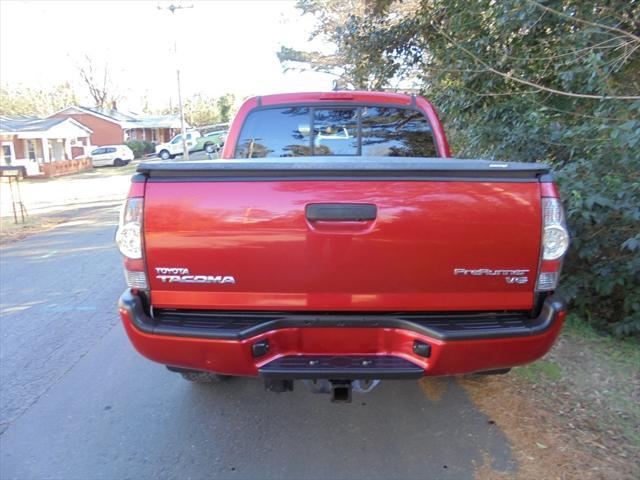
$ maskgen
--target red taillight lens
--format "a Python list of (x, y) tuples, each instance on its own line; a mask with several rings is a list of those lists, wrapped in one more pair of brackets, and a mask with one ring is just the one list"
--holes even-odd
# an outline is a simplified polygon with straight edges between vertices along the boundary
[(116, 237), (116, 242), (120, 251), (124, 257), (125, 277), (128, 285), (133, 288), (146, 289), (148, 284), (145, 272), (144, 263), (142, 259), (143, 254), (142, 237), (143, 203), (143, 198), (139, 197), (133, 197), (126, 200), (121, 212), (119, 225)]
[(542, 235), (541, 258), (539, 271), (536, 286), (536, 290), (541, 291), (547, 291), (554, 290), (557, 286), (562, 266), (562, 261), (569, 247), (569, 236), (565, 221), (563, 208), (558, 198), (544, 197), (542, 199)]

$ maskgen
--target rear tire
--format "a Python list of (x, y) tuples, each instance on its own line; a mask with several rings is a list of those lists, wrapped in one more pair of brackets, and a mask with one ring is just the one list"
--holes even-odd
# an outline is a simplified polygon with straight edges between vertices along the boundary
[(227, 376), (221, 375), (209, 372), (197, 371), (183, 371), (179, 373), (187, 381), (195, 383), (206, 384), (219, 383), (230, 378)]
[(116, 158), (113, 163), (114, 167), (120, 167), (125, 165), (125, 163), (122, 159), (118, 158)]

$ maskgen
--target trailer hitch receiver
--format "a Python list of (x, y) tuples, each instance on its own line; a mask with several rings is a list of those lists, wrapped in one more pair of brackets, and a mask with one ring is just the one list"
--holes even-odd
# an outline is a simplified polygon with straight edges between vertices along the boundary
[(348, 380), (331, 380), (331, 401), (335, 403), (351, 403), (352, 399), (352, 382)]

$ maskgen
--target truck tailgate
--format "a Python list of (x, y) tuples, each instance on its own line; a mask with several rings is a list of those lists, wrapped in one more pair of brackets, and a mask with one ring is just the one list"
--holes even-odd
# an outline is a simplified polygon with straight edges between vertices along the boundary
[(466, 175), (436, 175), (351, 178), (347, 175), (261, 175), (217, 176), (164, 173), (155, 178), (152, 171), (145, 188), (144, 235), (147, 268), (154, 307), (230, 310), (385, 311), (458, 311), (527, 310), (533, 306), (541, 233), (540, 189), (538, 181), (483, 173), (475, 180)]

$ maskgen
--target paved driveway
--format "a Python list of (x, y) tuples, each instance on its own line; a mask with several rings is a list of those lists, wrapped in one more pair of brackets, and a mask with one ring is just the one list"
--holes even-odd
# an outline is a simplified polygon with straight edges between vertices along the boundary
[(131, 347), (117, 317), (116, 298), (125, 287), (118, 254), (113, 245), (117, 214), (117, 202), (76, 215), (73, 221), (2, 248), (0, 264), (1, 299), (0, 336), (0, 478), (61, 478), (65, 479), (250, 478), (386, 478), (471, 479), (486, 459), (498, 470), (514, 471), (509, 445), (500, 430), (478, 411), (455, 381), (445, 381), (442, 395), (429, 398), (420, 382), (388, 381), (368, 395), (356, 395), (352, 405), (332, 405), (326, 396), (312, 395), (297, 383), (295, 392), (281, 395), (266, 392), (258, 379), (238, 378), (216, 386), (195, 386), (139, 356)]

